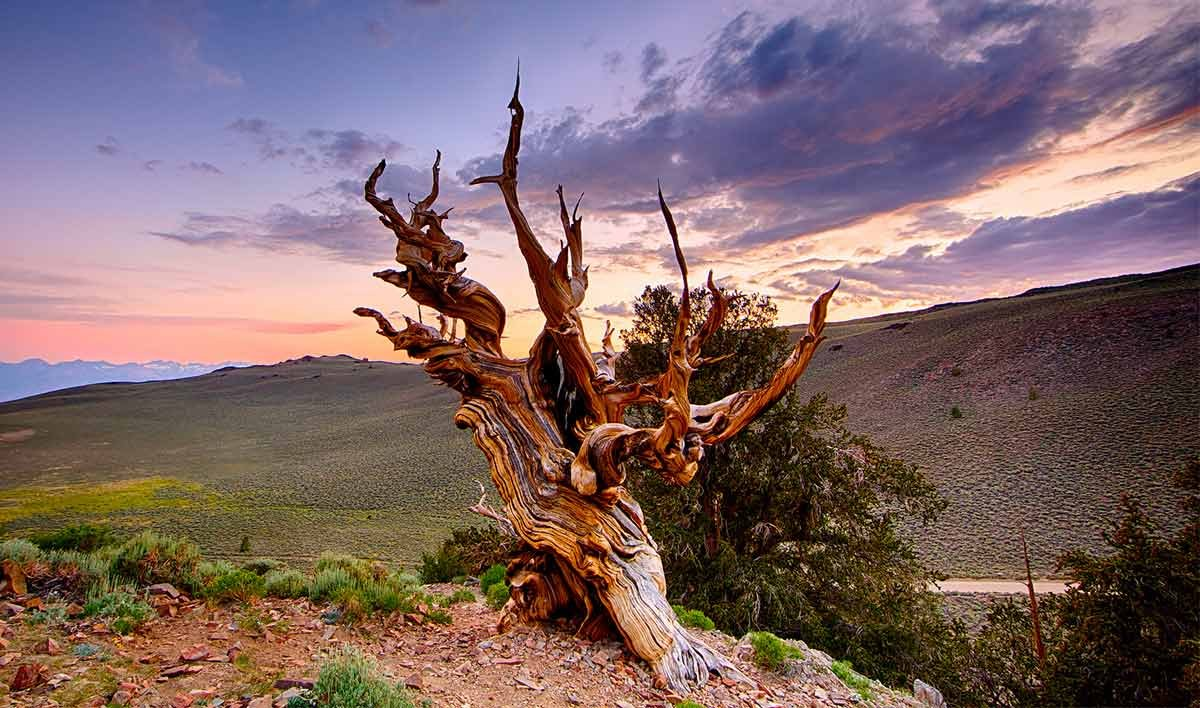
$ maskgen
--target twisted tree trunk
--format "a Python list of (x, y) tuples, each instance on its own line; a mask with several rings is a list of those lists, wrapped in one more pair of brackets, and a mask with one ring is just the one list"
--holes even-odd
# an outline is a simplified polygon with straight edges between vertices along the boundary
[[(503, 502), (503, 516), (526, 546), (509, 568), (512, 596), (502, 614), (502, 625), (566, 616), (578, 619), (578, 634), (591, 638), (617, 632), (632, 652), (649, 663), (660, 683), (682, 692), (706, 682), (711, 672), (744, 679), (734, 666), (682, 628), (665, 597), (666, 584), (656, 545), (647, 530), (640, 507), (623, 486), (622, 462), (637, 458), (677, 485), (692, 479), (705, 445), (729, 439), (781, 397), (803, 372), (820, 341), (830, 289), (814, 303), (807, 332), (768, 384), (703, 406), (688, 402), (688, 385), (692, 371), (704, 363), (700, 349), (722, 322), (727, 302), (709, 274), (708, 286), (715, 301), (698, 333), (688, 336), (691, 315), (686, 267), (673, 218), (659, 190), (659, 199), (683, 278), (682, 300), (665, 373), (646, 381), (616, 382), (611, 327), (605, 332), (602, 355), (594, 356), (587, 342), (578, 310), (587, 290), (587, 270), (583, 264), (582, 224), (576, 212), (568, 213), (561, 186), (557, 189), (565, 244), (553, 261), (540, 245), (520, 207), (515, 186), (523, 116), (518, 80), (509, 108), (512, 118), (501, 174), (475, 179), (472, 184), (496, 183), (502, 194), (546, 324), (525, 359), (509, 359), (500, 348), (506, 310), (492, 292), (456, 268), (467, 256), (462, 244), (449, 238), (442, 227), (450, 212), (435, 212), (441, 154), (434, 163), (431, 192), (403, 217), (391, 200), (378, 197), (375, 187), (387, 164), (380, 162), (365, 184), (365, 198), (380, 214), (380, 221), (397, 235), (396, 259), (405, 269), (379, 271), (373, 275), (405, 290), (417, 302), (439, 312), (439, 329), (407, 318), (399, 331), (378, 311), (358, 307), (356, 314), (376, 319), (381, 334), (412, 357), (424, 360), (425, 371), (462, 394), (455, 424), (473, 430), (475, 442), (489, 460), (492, 480)], [(658, 405), (665, 414), (657, 428), (636, 428), (623, 424), (623, 411), (631, 404)], [(454, 320), (463, 320), (466, 333), (458, 339)]]

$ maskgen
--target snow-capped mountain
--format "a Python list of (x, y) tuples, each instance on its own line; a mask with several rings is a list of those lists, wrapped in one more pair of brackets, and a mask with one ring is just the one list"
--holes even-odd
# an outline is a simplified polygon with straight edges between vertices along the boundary
[(228, 362), (215, 364), (195, 363), (181, 363), (173, 361), (157, 360), (140, 363), (133, 362), (116, 364), (104, 361), (92, 361), (76, 360), (51, 364), (41, 359), (32, 358), (16, 363), (0, 362), (0, 402), (18, 399), (60, 389), (105, 382), (134, 382), (175, 379), (205, 374), (221, 367), (239, 364)]

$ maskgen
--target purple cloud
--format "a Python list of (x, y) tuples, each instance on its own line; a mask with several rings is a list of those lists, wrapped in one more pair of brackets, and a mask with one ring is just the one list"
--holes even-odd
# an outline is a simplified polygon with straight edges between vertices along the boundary
[[(835, 22), (819, 27), (798, 16), (769, 25), (748, 12), (729, 23), (705, 50), (668, 70), (658, 48), (643, 50), (643, 76), (650, 80), (636, 113), (591, 126), (575, 111), (528, 132), (521, 155), (523, 186), (547, 191), (559, 182), (587, 192), (599, 210), (651, 212), (655, 180), (661, 178), (680, 214), (686, 214), (688, 199), (725, 193), (738, 208), (705, 216), (726, 255), (854, 223), (877, 214), (975, 191), (992, 174), (1046, 157), (1059, 139), (1102, 117), (1119, 117), (1142, 124), (1180, 115), (1198, 104), (1194, 80), (1200, 24), (1184, 16), (1144, 38), (1084, 63), (1075, 53), (1094, 24), (1093, 12), (1081, 6), (998, 5), (979, 3), (934, 5), (938, 21), (931, 26), (871, 25)], [(461, 178), (494, 172), (499, 154), (470, 160), (459, 173)]]
[(803, 269), (770, 285), (792, 296), (809, 296), (835, 278), (843, 279), (845, 292), (859, 294), (928, 297), (931, 293), (949, 298), (984, 281), (1025, 280), (1060, 282), (1064, 273), (1127, 273), (1135, 267), (1165, 268), (1200, 261), (1200, 172), (1150, 192), (1123, 195), (1051, 216), (992, 219), (978, 226), (967, 237), (951, 244), (941, 254), (924, 245), (916, 245), (904, 252), (872, 262), (835, 268)]

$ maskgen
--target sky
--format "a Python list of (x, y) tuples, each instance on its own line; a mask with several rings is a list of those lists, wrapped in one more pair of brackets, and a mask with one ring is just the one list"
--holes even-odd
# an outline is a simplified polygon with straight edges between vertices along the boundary
[(273, 362), (307, 353), (402, 360), (369, 322), (351, 314), (357, 305), (415, 317), (416, 304), (370, 273), (394, 265), (394, 238), (362, 198), (362, 183), (381, 157), (390, 162), (380, 190), (397, 198), (427, 193), (435, 149), (444, 153), (440, 208), (455, 207), (445, 228), (467, 247), (466, 274), (492, 288), (509, 310), (505, 352), (521, 357), (543, 323), (495, 186), (467, 187), (474, 176), (498, 172), (517, 60), (527, 118), (520, 165), (521, 202), (550, 253), (561, 236), (554, 187), (579, 195), (590, 284), (582, 315), (595, 344), (608, 318), (620, 329), (643, 286), (679, 283), (654, 193), (659, 179), (675, 214), (692, 274), (712, 269), (721, 284), (772, 296), (783, 324), (804, 321), (813, 296), (841, 279), (829, 317), (842, 320), (1117, 274), (1154, 271), (1200, 261), (1200, 14), (1190, 2), (1020, 2), (889, 0), (856, 3), (534, 2), (262, 0), (251, 2), (32, 3), (0, 3), (0, 361), (73, 359)]

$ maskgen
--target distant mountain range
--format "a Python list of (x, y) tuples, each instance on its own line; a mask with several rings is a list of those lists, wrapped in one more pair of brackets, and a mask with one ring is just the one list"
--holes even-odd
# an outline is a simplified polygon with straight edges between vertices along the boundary
[(230, 362), (214, 364), (192, 363), (158, 360), (140, 363), (135, 362), (116, 364), (104, 361), (92, 361), (76, 360), (57, 363), (50, 363), (42, 359), (32, 358), (17, 363), (0, 362), (0, 402), (14, 400), (55, 390), (103, 382), (138, 382), (176, 379), (206, 374), (224, 366), (245, 364)]

